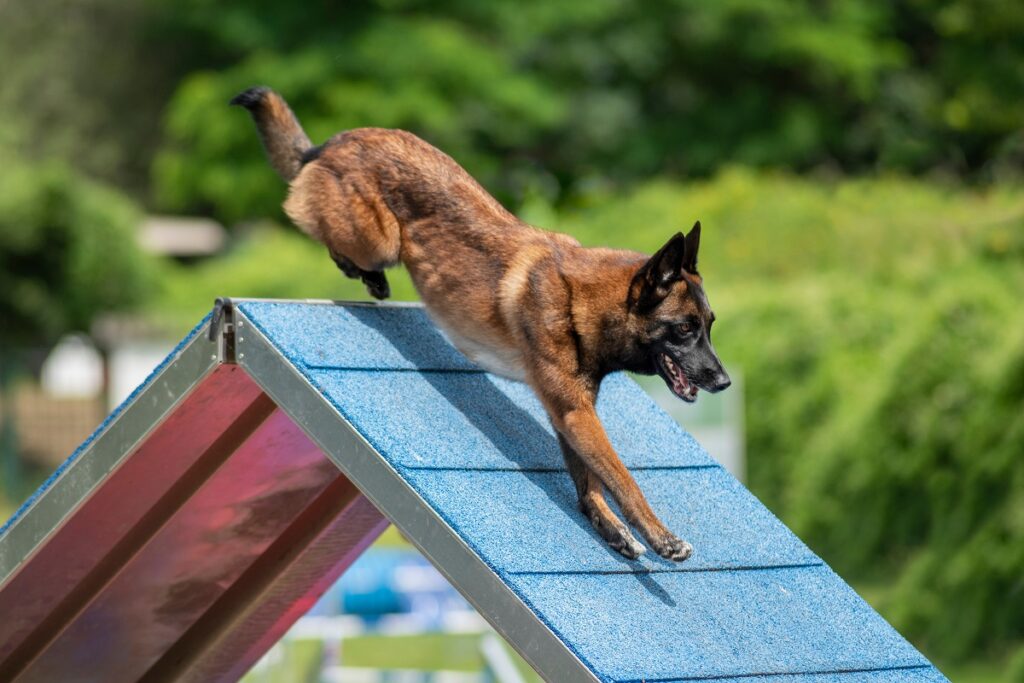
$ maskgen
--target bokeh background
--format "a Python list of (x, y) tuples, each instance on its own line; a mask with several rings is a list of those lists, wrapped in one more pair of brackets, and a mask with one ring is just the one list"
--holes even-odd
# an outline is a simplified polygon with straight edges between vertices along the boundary
[[(573, 234), (584, 243), (653, 251), (673, 232), (703, 221), (702, 270), (719, 319), (715, 345), (744, 381), (746, 480), (755, 493), (955, 681), (1024, 681), (1024, 5), (1018, 0), (648, 0), (489, 0), (308, 2), (181, 0), (0, 0), (0, 512), (6, 515), (105, 413), (115, 393), (109, 361), (98, 369), (101, 398), (84, 393), (67, 377), (45, 377), (56, 347), (72, 362), (86, 346), (111, 362), (123, 341), (159, 345), (182, 335), (220, 296), (366, 298), (361, 288), (341, 277), (322, 249), (290, 228), (279, 208), (286, 190), (267, 164), (246, 113), (225, 105), (230, 96), (253, 84), (268, 84), (287, 96), (315, 143), (345, 128), (369, 125), (410, 129), (451, 154), (507, 206), (529, 222)], [(416, 298), (408, 278), (392, 276), (395, 298)], [(432, 642), (444, 665), (459, 656)]]

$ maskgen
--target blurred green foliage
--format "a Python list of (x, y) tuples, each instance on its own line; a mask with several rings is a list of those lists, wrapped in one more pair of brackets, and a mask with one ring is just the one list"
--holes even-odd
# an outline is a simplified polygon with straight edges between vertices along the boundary
[(182, 50), (181, 37), (159, 26), (160, 9), (152, 2), (127, 2), (123, 0), (33, 0), (29, 2), (0, 2), (0, 64), (5, 65), (0, 83), (0, 159), (13, 155), (36, 161), (56, 161), (128, 192), (138, 201), (148, 195), (150, 163), (160, 140), (163, 110), (181, 78), (202, 62), (194, 49)]
[(287, 95), (316, 141), (356, 125), (394, 126), (413, 130), (452, 154), (502, 199), (517, 204), (534, 193), (560, 203), (609, 182), (630, 181), (656, 174), (706, 175), (725, 163), (805, 169), (934, 171), (988, 180), (1019, 172), (1024, 156), (1024, 6), (1015, 0), (903, 0), (883, 4), (856, 0), (763, 0), (622, 2), (618, 0), (497, 0), (490, 2), (394, 0), (302, 4), (199, 0), (126, 3), (121, 0), (38, 0), (0, 4), (0, 62), (19, 65), (0, 80), (0, 146), (31, 157), (58, 157), (174, 211), (212, 213), (230, 222), (279, 210), (269, 197), (277, 185), (251, 133), (225, 101), (244, 87), (265, 82)]
[[(218, 296), (227, 295), (239, 297), (299, 299), (370, 299), (362, 284), (344, 277), (326, 253), (324, 248), (295, 230), (283, 230), (271, 224), (259, 224), (239, 237), (230, 252), (216, 259), (192, 267), (170, 264), (163, 265), (159, 294), (151, 307), (151, 314), (171, 323), (183, 332), (188, 330), (205, 314)], [(388, 272), (394, 300), (415, 299), (416, 293), (407, 275), (399, 268)]]
[(62, 166), (51, 164), (34, 165), (7, 159), (0, 167), (0, 296), (0, 344), (49, 343), (65, 332), (88, 329), (93, 316), (100, 311), (127, 307), (144, 300), (153, 283), (151, 263), (136, 247), (135, 234), (141, 215), (136, 206), (119, 193), (88, 180)]
[(282, 3), (194, 1), (178, 4), (170, 21), (179, 33), (191, 31), (214, 56), (213, 68), (190, 75), (175, 94), (168, 111), (165, 142), (155, 164), (154, 185), (158, 200), (173, 210), (211, 209), (230, 222), (279, 210), (272, 191), (276, 181), (251, 133), (223, 103), (250, 84), (267, 83), (287, 96), (316, 142), (347, 128), (368, 125), (409, 128), (450, 153), (502, 199), (517, 204), (532, 193), (560, 202), (610, 181), (631, 180), (657, 173), (707, 174), (724, 163), (795, 168), (935, 170), (990, 178), (1017, 169), (1024, 156), (1024, 6), (1015, 0), (866, 2), (862, 1), (664, 0), (640, 3), (605, 0), (450, 2), (411, 0), (302, 5)]
[(325, 644), (319, 640), (300, 640), (284, 639), (275, 644), (271, 651), (273, 655), (266, 657), (241, 678), (241, 683), (318, 683), (323, 680), (322, 674)]

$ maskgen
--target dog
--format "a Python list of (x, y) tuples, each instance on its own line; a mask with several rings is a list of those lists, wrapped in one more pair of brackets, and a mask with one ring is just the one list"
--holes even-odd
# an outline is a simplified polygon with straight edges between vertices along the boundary
[[(699, 388), (712, 393), (726, 389), (731, 383), (711, 343), (712, 314), (697, 267), (701, 227), (698, 221), (688, 234), (676, 233), (652, 256), (611, 248), (584, 248), (572, 237), (527, 225), (504, 208), (453, 159), (410, 132), (366, 127), (341, 133), (314, 146), (283, 98), (269, 88), (256, 86), (230, 100), (251, 113), (273, 168), (290, 185), (283, 211), (306, 234), (322, 243), (345, 276), (361, 279), (372, 296), (382, 300), (390, 295), (385, 269), (404, 263), (431, 319), (464, 355), (491, 373), (529, 383), (547, 411), (577, 491), (580, 509), (612, 549), (633, 560), (646, 551), (629, 530), (631, 526), (659, 556), (681, 562), (692, 554), (692, 546), (675, 535), (657, 517), (610, 442), (596, 412), (595, 402), (603, 377), (616, 370), (661, 376), (674, 394), (686, 402), (695, 402)], [(629, 525), (617, 517), (604, 496), (607, 488)]]

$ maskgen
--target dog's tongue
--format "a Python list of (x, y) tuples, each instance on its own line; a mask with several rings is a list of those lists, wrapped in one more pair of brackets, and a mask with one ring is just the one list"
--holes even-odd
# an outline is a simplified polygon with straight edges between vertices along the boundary
[(676, 393), (681, 395), (689, 393), (690, 388), (686, 377), (682, 370), (677, 366), (672, 366), (673, 376), (673, 388)]
[(688, 401), (693, 401), (697, 393), (697, 387), (691, 384), (683, 370), (666, 355), (662, 355), (663, 365), (668, 372), (671, 383), (671, 389), (676, 395)]

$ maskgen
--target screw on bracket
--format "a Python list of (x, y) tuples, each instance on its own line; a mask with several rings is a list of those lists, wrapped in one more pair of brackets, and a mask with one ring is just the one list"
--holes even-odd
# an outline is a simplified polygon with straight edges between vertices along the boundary
[(235, 352), (235, 328), (233, 318), (233, 303), (229, 297), (220, 297), (215, 300), (209, 330), (209, 339), (218, 343), (217, 355), (219, 362), (223, 363), (232, 364), (236, 363)]

